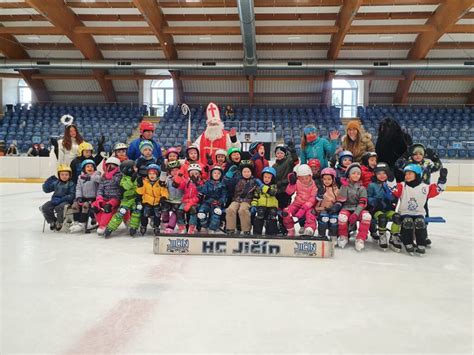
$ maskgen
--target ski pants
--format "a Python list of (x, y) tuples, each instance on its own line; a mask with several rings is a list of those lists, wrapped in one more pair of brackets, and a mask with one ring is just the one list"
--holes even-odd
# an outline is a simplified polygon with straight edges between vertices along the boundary
[(416, 215), (418, 216), (405, 215), (401, 215), (401, 239), (404, 245), (413, 244), (413, 235), (415, 235), (416, 244), (420, 246), (426, 246), (427, 232), (424, 216)]
[(401, 225), (401, 216), (393, 210), (388, 211), (378, 211), (374, 213), (373, 218), (378, 228), (379, 235), (384, 235), (387, 229), (386, 227), (389, 221), (393, 222), (390, 230), (392, 235), (400, 233)]
[(237, 214), (240, 220), (241, 228), (242, 232), (250, 232), (252, 226), (251, 225), (250, 204), (249, 202), (241, 202), (233, 201), (230, 205), (226, 210), (226, 229), (231, 230), (235, 230), (237, 223)]
[(60, 224), (64, 224), (64, 218), (66, 210), (66, 208), (70, 205), (66, 202), (63, 202), (58, 205), (54, 205), (50, 200), (43, 205), (41, 206), (41, 210), (45, 219), (46, 219), (47, 223), (50, 224), (56, 222)]
[(87, 223), (91, 207), (92, 202), (94, 202), (96, 198), (92, 198), (88, 199), (85, 199), (84, 202), (80, 202), (76, 201), (72, 204), (72, 210), (74, 214), (74, 221), (76, 221), (82, 223)]
[(271, 207), (257, 206), (257, 211), (255, 216), (253, 220), (253, 235), (262, 235), (263, 228), (265, 225), (265, 235), (277, 235), (278, 233), (277, 216), (278, 218), (278, 209), (275, 207)]
[(224, 207), (214, 206), (206, 202), (204, 202), (199, 206), (197, 216), (199, 220), (200, 224), (202, 228), (209, 228), (210, 230), (215, 231), (219, 228), (221, 220), (222, 215), (224, 212)]

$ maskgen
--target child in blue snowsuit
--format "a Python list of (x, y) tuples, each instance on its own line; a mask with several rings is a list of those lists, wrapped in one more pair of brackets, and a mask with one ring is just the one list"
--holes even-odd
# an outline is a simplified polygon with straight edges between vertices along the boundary
[(224, 211), (227, 198), (227, 191), (226, 187), (222, 181), (223, 177), (223, 169), (219, 166), (215, 166), (210, 169), (210, 178), (203, 185), (198, 187), (198, 189), (202, 202), (199, 207), (197, 215), (201, 225), (201, 232), (205, 233), (208, 228), (211, 233), (216, 232), (220, 225), (222, 215)]

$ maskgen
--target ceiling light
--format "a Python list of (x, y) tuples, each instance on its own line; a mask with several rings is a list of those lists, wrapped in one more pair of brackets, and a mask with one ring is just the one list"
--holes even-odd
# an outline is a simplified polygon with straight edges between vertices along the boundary
[(288, 40), (298, 40), (302, 38), (299, 36), (288, 36)]
[(211, 40), (211, 37), (199, 37), (200, 42), (201, 41), (204, 41)]
[(125, 39), (125, 37), (113, 37), (112, 39), (115, 41), (124, 41)]
[(32, 40), (38, 40), (41, 38), (38, 36), (28, 36), (27, 39)]
[(393, 36), (387, 35), (383, 35), (379, 36), (379, 39), (393, 39)]

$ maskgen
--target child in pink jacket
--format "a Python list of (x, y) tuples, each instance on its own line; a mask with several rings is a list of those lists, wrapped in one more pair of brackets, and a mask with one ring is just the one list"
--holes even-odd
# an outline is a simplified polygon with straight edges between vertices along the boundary
[(288, 236), (294, 236), (295, 233), (293, 217), (300, 219), (306, 216), (307, 213), (311, 213), (311, 210), (316, 200), (317, 191), (317, 187), (312, 177), (312, 169), (306, 164), (302, 164), (295, 169), (295, 172), (289, 174), (288, 177), (289, 184), (286, 189), (286, 194), (291, 195), (296, 192), (295, 200), (286, 208), (282, 211), (283, 223), (288, 232)]

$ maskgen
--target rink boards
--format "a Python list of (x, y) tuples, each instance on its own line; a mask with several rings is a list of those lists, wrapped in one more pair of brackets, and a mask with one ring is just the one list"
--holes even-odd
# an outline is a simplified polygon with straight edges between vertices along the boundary
[(329, 258), (334, 256), (334, 248), (332, 242), (324, 240), (318, 240), (303, 238), (281, 238), (247, 237), (249, 238), (230, 237), (223, 235), (205, 235), (190, 236), (179, 234), (168, 234), (154, 237), (154, 243), (153, 250), (155, 254), (180, 255), (209, 255), (232, 256), (259, 256)]

